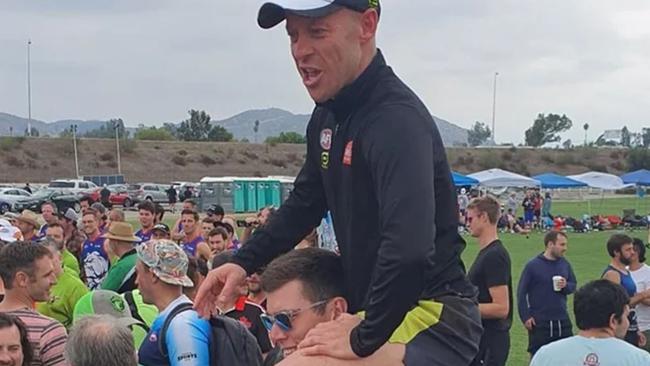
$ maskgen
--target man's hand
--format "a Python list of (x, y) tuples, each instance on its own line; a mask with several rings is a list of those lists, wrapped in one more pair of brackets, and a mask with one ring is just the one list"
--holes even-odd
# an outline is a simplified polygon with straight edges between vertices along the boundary
[(533, 317), (530, 317), (524, 324), (525, 327), (530, 331), (532, 330), (535, 325), (536, 327), (536, 325), (535, 321)]
[(567, 282), (565, 278), (562, 277), (558, 282), (558, 286), (560, 289), (560, 290), (565, 288), (567, 286)]
[(647, 341), (646, 337), (644, 333), (640, 331), (638, 331), (638, 346), (641, 347), (645, 347)]
[(321, 355), (343, 360), (355, 360), (360, 359), (352, 350), (350, 343), (350, 336), (352, 329), (356, 327), (361, 321), (359, 317), (348, 314), (342, 314), (335, 320), (319, 324), (314, 328), (308, 332), (306, 336), (298, 346), (300, 354), (307, 356), (316, 356)]
[(209, 272), (204, 281), (199, 289), (194, 302), (194, 307), (201, 317), (207, 318), (214, 314), (218, 304), (230, 303), (234, 303), (239, 295), (238, 287), (246, 284), (246, 271), (238, 265), (231, 263), (227, 263)]

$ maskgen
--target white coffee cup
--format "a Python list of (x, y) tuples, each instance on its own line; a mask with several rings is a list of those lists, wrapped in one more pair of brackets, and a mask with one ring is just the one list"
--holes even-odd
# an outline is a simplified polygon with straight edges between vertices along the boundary
[(558, 292), (561, 291), (560, 284), (560, 283), (564, 278), (561, 276), (557, 275), (552, 277), (554, 291)]

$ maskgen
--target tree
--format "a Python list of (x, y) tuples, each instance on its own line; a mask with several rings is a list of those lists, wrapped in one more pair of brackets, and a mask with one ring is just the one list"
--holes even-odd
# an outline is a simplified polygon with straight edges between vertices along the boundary
[(585, 123), (583, 126), (584, 132), (585, 130), (584, 146), (587, 146), (587, 134), (589, 127), (590, 127), (588, 123)]
[(477, 146), (482, 145), (489, 139), (491, 135), (491, 131), (487, 125), (478, 121), (476, 121), (472, 128), (468, 132), (468, 142), (470, 146)]
[(626, 126), (624, 126), (621, 131), (621, 145), (626, 147), (630, 147), (631, 145), (631, 136), (630, 132)]
[(650, 128), (643, 128), (641, 133), (642, 143), (643, 147), (647, 148), (650, 147)]
[(38, 129), (34, 127), (31, 127), (31, 134), (28, 134), (28, 128), (25, 128), (24, 135), (25, 136), (38, 137), (40, 136), (40, 133)]
[(570, 139), (566, 139), (562, 144), (563, 148), (569, 150), (567, 149), (571, 149), (573, 147), (572, 140)]
[(276, 144), (280, 143), (293, 144), (306, 144), (306, 137), (298, 133), (294, 132), (282, 132), (277, 136), (269, 137), (264, 141), (268, 144)]
[(115, 139), (115, 128), (118, 128), (118, 133), (121, 139), (127, 139), (129, 134), (126, 130), (123, 120), (120, 118), (110, 119), (98, 128), (88, 131), (82, 135), (85, 137), (92, 138)]
[(233, 140), (233, 134), (231, 133), (226, 129), (222, 126), (218, 125), (214, 125), (216, 126), (213, 126), (208, 135), (208, 141), (228, 142)]
[(148, 127), (150, 128), (144, 127), (140, 128), (134, 133), (134, 139), (141, 140), (166, 141), (173, 140), (174, 136), (166, 129), (162, 127), (158, 128), (154, 127)]
[(539, 114), (534, 122), (533, 126), (525, 131), (525, 141), (528, 146), (538, 147), (550, 142), (556, 142), (561, 140), (559, 133), (569, 130), (572, 126), (572, 121), (565, 115), (549, 114), (545, 116), (544, 114)]
[(636, 147), (629, 150), (627, 156), (627, 165), (628, 169), (632, 171), (642, 169), (650, 169), (650, 150), (646, 148), (640, 147)]
[(185, 141), (208, 141), (208, 136), (212, 128), (210, 123), (211, 117), (204, 111), (190, 110), (188, 113), (190, 114), (190, 118), (182, 122), (181, 123), (177, 130), (178, 138)]
[(260, 120), (256, 120), (254, 124), (253, 130), (255, 134), (255, 143), (259, 142), (258, 141), (258, 135), (260, 122), (258, 121)]

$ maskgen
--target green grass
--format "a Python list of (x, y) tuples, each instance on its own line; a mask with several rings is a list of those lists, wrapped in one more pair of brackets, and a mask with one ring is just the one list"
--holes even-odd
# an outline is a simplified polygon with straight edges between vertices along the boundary
[[(516, 291), (522, 269), (529, 260), (543, 251), (543, 233), (532, 233), (529, 238), (516, 234), (502, 234), (501, 239), (510, 253), (512, 264), (514, 307), (510, 354), (508, 362), (508, 366), (520, 366), (528, 364), (528, 355), (526, 351), (528, 339), (527, 333), (518, 317), (517, 310)], [(566, 257), (571, 264), (578, 280), (578, 287), (592, 280), (597, 279), (610, 260), (606, 252), (605, 243), (614, 231), (596, 232), (583, 234), (575, 233), (569, 233), (568, 251)], [(600, 214), (607, 215), (612, 214), (621, 215), (624, 209), (635, 208), (638, 214), (647, 213), (650, 206), (650, 200), (638, 200), (632, 196), (619, 198), (595, 199), (590, 202), (582, 201), (565, 202), (559, 201), (553, 203), (552, 213), (567, 216), (580, 217), (591, 209), (591, 214)], [(462, 256), (467, 268), (470, 267), (478, 251), (477, 242), (468, 235), (464, 235), (467, 247)], [(649, 235), (646, 230), (637, 230), (627, 234), (638, 237), (646, 241)], [(164, 220), (170, 227), (174, 224), (176, 217), (168, 213)], [(573, 296), (569, 296), (569, 314), (573, 320)], [(136, 229), (139, 225), (136, 217), (129, 217), (128, 221), (133, 224)], [(574, 333), (578, 330), (574, 328)]]

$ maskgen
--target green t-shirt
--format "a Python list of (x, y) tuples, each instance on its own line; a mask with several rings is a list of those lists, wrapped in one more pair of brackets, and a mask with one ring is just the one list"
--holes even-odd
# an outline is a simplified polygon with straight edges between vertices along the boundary
[(135, 267), (137, 256), (135, 249), (125, 254), (113, 265), (112, 265), (100, 287), (105, 290), (111, 290), (120, 293), (135, 289)]
[(80, 269), (78, 261), (78, 260), (67, 248), (62, 251), (62, 262), (64, 267), (68, 268), (71, 272), (71, 273), (77, 275), (75, 276), (80, 277)]
[(42, 302), (36, 303), (36, 310), (43, 315), (53, 318), (63, 324), (65, 328), (70, 328), (73, 322), (73, 313), (75, 305), (80, 298), (88, 292), (87, 288), (77, 275), (73, 273), (65, 266), (61, 275), (57, 278), (57, 282), (50, 290), (51, 299), (47, 302)]

